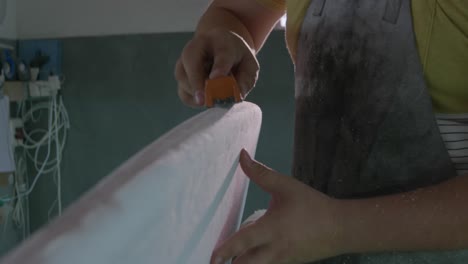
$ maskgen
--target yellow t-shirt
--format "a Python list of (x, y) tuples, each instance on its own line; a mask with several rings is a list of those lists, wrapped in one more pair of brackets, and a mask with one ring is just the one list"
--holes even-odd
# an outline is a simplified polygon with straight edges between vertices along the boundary
[[(424, 70), (426, 80), (433, 103), (435, 111), (441, 113), (468, 113), (468, 0), (412, 0), (412, 7), (413, 19), (419, 53)], [(296, 54), (296, 48), (302, 24), (311, 0), (256, 0), (271, 8), (287, 11), (287, 17), (286, 36), (288, 48), (294, 62)]]

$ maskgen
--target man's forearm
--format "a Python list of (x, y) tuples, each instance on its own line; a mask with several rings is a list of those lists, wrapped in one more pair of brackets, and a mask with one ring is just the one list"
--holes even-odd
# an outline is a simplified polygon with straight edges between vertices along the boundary
[(251, 48), (257, 52), (259, 51), (272, 29), (283, 13), (278, 11), (271, 10), (252, 0), (238, 0), (234, 1), (230, 0), (215, 0), (210, 6), (200, 20), (195, 34), (200, 34), (215, 29), (226, 29), (235, 33), (242, 37)]
[(457, 177), (437, 185), (406, 193), (360, 200), (345, 200), (341, 202), (340, 213), (343, 217), (342, 224), (343, 237), (342, 244), (343, 252), (350, 253), (391, 251), (446, 250), (468, 248), (468, 175)]
[(237, 34), (243, 38), (252, 49), (256, 49), (256, 46), (254, 42), (250, 32), (237, 16), (227, 9), (211, 5), (207, 11), (201, 19), (198, 25), (196, 33), (198, 34), (214, 29), (218, 28), (222, 28), (227, 29)]

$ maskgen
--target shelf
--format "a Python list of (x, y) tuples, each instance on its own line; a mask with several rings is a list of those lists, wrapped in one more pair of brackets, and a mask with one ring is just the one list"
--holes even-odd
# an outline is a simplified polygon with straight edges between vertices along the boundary
[(26, 97), (26, 89), (24, 88), (24, 84), (23, 82), (15, 81), (9, 81), (4, 83), (3, 88), (3, 93), (8, 96), (11, 102), (16, 102), (24, 100)]
[(59, 78), (51, 78), (50, 80), (46, 81), (23, 82), (19, 81), (8, 81), (4, 83), (3, 87), (5, 95), (9, 96), (11, 102), (15, 102), (24, 101), (22, 100), (33, 98), (49, 97), (55, 95), (57, 91), (61, 90), (61, 84)]

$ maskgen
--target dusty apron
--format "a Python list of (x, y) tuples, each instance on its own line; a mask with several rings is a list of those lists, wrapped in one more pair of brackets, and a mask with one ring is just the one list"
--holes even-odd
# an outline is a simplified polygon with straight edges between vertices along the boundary
[[(307, 12), (298, 44), (296, 63), (296, 119), (293, 175), (301, 181), (336, 198), (360, 198), (402, 192), (444, 181), (456, 174), (437, 127), (416, 46), (412, 20), (410, 0), (313, 0)], [(412, 254), (410, 262), (400, 259), (387, 262), (372, 262), (372, 256), (360, 254), (340, 257), (327, 260), (322, 263), (365, 263), (365, 258), (372, 263), (433, 263), (424, 261), (413, 261), (416, 256)]]

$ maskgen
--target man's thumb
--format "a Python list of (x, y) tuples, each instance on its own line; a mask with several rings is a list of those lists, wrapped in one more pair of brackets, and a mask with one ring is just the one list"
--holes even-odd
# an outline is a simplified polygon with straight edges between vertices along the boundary
[(234, 59), (229, 56), (225, 55), (217, 55), (219, 56), (215, 56), (211, 70), (209, 75), (209, 79), (211, 79), (223, 77), (230, 75), (234, 64)]
[(247, 151), (243, 149), (240, 156), (240, 164), (246, 176), (250, 178), (253, 182), (260, 186), (263, 190), (267, 192), (272, 193), (279, 189), (278, 186), (280, 179), (279, 174), (262, 164), (254, 160), (253, 161)]

